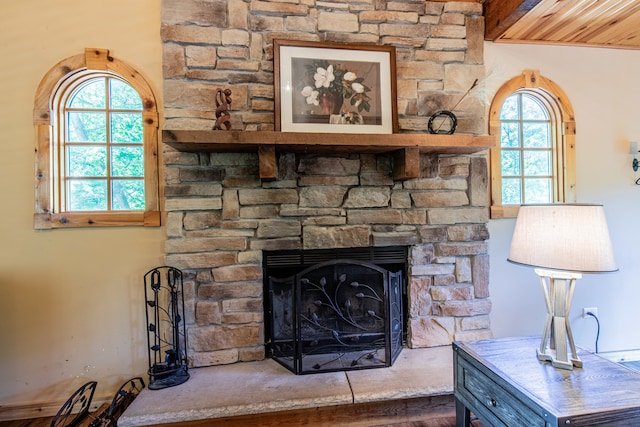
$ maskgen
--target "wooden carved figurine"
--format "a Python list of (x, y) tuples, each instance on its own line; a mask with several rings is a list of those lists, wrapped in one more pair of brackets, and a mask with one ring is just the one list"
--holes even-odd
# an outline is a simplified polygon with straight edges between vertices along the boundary
[(218, 88), (216, 91), (215, 104), (216, 102), (216, 111), (215, 109), (216, 120), (213, 129), (216, 130), (222, 130), (224, 126), (227, 130), (231, 130), (232, 125), (229, 120), (231, 117), (228, 111), (230, 108), (232, 100), (231, 97), (231, 90)]

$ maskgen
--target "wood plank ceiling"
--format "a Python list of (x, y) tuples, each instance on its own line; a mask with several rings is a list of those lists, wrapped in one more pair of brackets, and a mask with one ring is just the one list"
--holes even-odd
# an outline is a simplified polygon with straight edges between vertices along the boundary
[(485, 39), (500, 42), (573, 45), (633, 49), (640, 49), (640, 0), (486, 0), (484, 4), (485, 28)]

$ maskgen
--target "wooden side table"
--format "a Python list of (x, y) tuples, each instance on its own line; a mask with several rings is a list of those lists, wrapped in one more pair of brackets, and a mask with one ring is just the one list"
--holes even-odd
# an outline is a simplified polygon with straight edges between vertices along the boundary
[(640, 372), (630, 369), (591, 353), (579, 351), (584, 367), (572, 370), (556, 369), (547, 362), (537, 360), (536, 353), (540, 341), (540, 337), (519, 337), (453, 344), (454, 362), (454, 393), (456, 401), (456, 426), (469, 427), (471, 412), (488, 426), (545, 426), (640, 426)]

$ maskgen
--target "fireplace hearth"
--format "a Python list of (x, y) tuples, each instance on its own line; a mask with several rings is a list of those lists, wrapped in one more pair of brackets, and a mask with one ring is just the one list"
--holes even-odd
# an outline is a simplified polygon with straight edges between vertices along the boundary
[(302, 374), (386, 367), (391, 366), (402, 350), (404, 330), (403, 301), (404, 288), (403, 275), (405, 269), (407, 249), (403, 247), (391, 248), (369, 248), (322, 251), (290, 251), (265, 253), (266, 283), (265, 316), (268, 320), (269, 332), (267, 354), (296, 374)]

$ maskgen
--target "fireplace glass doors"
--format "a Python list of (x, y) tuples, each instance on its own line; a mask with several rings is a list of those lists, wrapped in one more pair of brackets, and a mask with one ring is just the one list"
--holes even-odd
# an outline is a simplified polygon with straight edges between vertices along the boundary
[(351, 370), (391, 366), (402, 349), (403, 338), (402, 283), (402, 271), (390, 271), (371, 262), (354, 259), (334, 259), (314, 264), (289, 277), (268, 277), (268, 294), (269, 304), (267, 310), (270, 326), (270, 353), (273, 358), (296, 374)]

